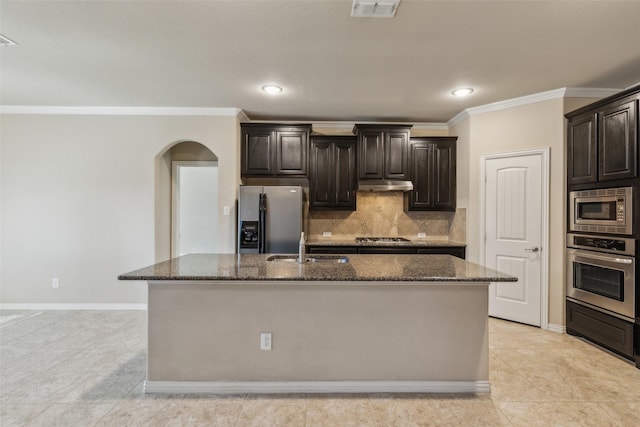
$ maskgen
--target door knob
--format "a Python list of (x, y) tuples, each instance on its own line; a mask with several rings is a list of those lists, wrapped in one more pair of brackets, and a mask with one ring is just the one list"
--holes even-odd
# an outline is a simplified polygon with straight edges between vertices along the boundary
[(539, 248), (537, 247), (532, 247), (530, 248), (525, 248), (525, 251), (530, 252), (534, 252), (534, 253), (539, 251)]

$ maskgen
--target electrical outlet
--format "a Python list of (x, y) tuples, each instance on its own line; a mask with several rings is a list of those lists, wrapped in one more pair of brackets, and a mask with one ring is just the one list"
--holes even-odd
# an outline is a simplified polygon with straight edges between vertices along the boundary
[(271, 350), (272, 348), (272, 334), (268, 332), (264, 333), (260, 333), (260, 349), (263, 350)]
[(224, 206), (223, 209), (223, 215), (225, 216), (229, 216), (230, 214), (230, 207), (228, 206)]
[(426, 233), (422, 232), (419, 232), (418, 235), (418, 239), (425, 239), (426, 237)]
[(323, 231), (322, 236), (324, 238), (331, 238), (332, 236), (332, 232), (328, 231)]
[(55, 289), (59, 288), (59, 279), (57, 278), (53, 278), (52, 281), (52, 288), (57, 288)]

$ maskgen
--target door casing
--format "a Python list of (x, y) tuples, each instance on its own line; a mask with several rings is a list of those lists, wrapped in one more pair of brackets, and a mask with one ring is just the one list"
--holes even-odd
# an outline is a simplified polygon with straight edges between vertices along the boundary
[(481, 163), (480, 168), (481, 175), (480, 220), (480, 259), (484, 264), (486, 251), (485, 245), (487, 244), (485, 239), (486, 231), (486, 200), (487, 194), (486, 177), (487, 161), (494, 159), (528, 156), (540, 156), (542, 169), (541, 172), (541, 181), (542, 203), (541, 210), (542, 217), (541, 244), (542, 250), (540, 255), (541, 259), (540, 284), (540, 311), (541, 329), (547, 330), (549, 327), (548, 312), (549, 308), (549, 256), (550, 252), (549, 247), (549, 186), (550, 176), (549, 157), (550, 147), (544, 148), (482, 155), (480, 158)]

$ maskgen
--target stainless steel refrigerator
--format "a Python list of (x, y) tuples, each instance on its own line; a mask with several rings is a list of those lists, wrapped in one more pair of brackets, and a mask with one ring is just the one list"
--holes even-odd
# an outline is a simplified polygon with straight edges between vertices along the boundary
[(297, 253), (303, 224), (303, 189), (299, 186), (240, 186), (239, 191), (238, 220), (238, 253)]

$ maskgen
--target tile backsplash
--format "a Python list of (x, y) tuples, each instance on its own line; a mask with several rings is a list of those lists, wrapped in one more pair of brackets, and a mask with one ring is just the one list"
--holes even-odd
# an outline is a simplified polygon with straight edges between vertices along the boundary
[(357, 192), (357, 211), (326, 211), (310, 210), (308, 216), (307, 233), (309, 239), (323, 239), (322, 232), (332, 232), (332, 239), (350, 239), (360, 236), (398, 236), (413, 239), (418, 239), (418, 233), (426, 233), (426, 239), (435, 240), (449, 240), (466, 243), (466, 209), (460, 208), (453, 212), (437, 212), (405, 211), (403, 192)]

